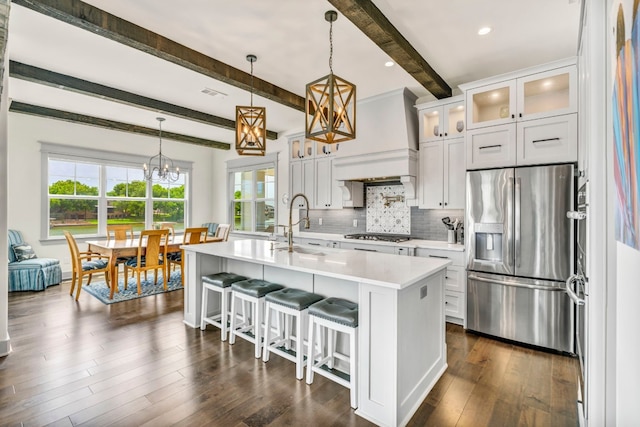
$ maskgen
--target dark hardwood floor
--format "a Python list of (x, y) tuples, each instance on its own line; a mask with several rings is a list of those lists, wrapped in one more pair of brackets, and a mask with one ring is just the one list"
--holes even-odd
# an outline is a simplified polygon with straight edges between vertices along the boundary
[[(13, 352), (0, 360), (0, 426), (77, 426), (157, 426), (172, 425), (195, 426), (357, 426), (372, 425), (350, 410), (348, 390), (318, 375), (312, 386), (295, 379), (293, 363), (273, 355), (267, 363), (254, 359), (252, 344), (238, 339), (233, 347), (220, 341), (219, 331), (210, 326), (205, 333), (182, 324), (182, 291), (105, 306), (89, 294), (83, 292), (77, 304), (69, 294), (69, 282), (42, 292), (9, 294), (9, 329)], [(576, 359), (520, 347), (464, 332), (463, 328), (447, 324), (448, 369), (408, 424), (416, 426), (576, 426)]]

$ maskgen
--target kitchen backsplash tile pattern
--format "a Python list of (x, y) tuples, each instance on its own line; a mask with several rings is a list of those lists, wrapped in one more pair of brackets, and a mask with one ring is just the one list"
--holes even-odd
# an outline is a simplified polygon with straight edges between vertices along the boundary
[[(310, 229), (303, 231), (310, 232), (337, 234), (344, 235), (342, 234), (362, 233), (366, 232), (366, 208), (357, 208), (353, 209), (331, 210), (311, 210), (309, 214), (310, 220)], [(446, 228), (442, 222), (442, 218), (448, 216), (452, 219), (457, 218), (464, 219), (464, 210), (423, 210), (416, 207), (410, 208), (411, 224), (411, 235), (413, 238), (430, 240), (443, 241), (447, 241), (447, 232)], [(353, 220), (356, 220), (357, 226), (353, 227)], [(319, 224), (321, 218), (322, 220), (322, 225)]]
[(404, 234), (409, 235), (411, 231), (411, 222), (410, 207), (407, 207), (405, 201), (405, 191), (403, 185), (383, 185), (379, 186), (366, 186), (366, 232), (374, 233)]
[(464, 210), (425, 210), (411, 207), (411, 237), (428, 240), (447, 241), (447, 227), (442, 223), (442, 218), (449, 217), (452, 223), (457, 218), (464, 222)]

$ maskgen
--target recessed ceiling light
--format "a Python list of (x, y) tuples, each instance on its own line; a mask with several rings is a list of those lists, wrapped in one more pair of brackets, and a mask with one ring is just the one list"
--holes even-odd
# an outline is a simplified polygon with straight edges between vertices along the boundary
[(485, 35), (491, 32), (491, 27), (483, 27), (478, 30), (478, 35)]
[(383, 64), (387, 67), (392, 67), (394, 64), (394, 62), (392, 61), (388, 61)]

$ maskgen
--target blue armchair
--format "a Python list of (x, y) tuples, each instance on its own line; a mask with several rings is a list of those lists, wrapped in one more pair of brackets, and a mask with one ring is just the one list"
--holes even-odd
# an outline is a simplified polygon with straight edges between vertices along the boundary
[(204, 223), (203, 222), (202, 227), (207, 227), (208, 229), (208, 235), (211, 236), (215, 236), (216, 232), (216, 230), (219, 224), (217, 223)]
[(62, 273), (59, 260), (48, 258), (32, 258), (19, 261), (13, 249), (13, 245), (21, 245), (25, 243), (20, 232), (16, 230), (8, 230), (8, 242), (9, 246), (8, 251), (9, 262), (8, 267), (8, 287), (9, 292), (16, 291), (40, 291), (44, 290), (49, 286), (59, 284), (62, 280)]

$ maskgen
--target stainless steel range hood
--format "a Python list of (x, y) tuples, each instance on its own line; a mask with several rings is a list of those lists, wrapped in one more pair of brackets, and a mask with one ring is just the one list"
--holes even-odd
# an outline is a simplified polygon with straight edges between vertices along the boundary
[(334, 159), (334, 175), (343, 190), (343, 202), (347, 207), (354, 194), (360, 192), (363, 187), (352, 183), (400, 181), (405, 186), (405, 196), (409, 205), (416, 199), (416, 182), (418, 158), (418, 123), (414, 105), (416, 98), (407, 88), (396, 91), (366, 100), (358, 104), (358, 136), (356, 141), (340, 145), (341, 154)]

